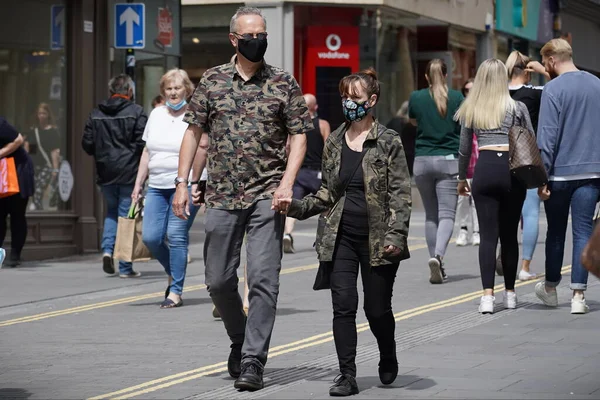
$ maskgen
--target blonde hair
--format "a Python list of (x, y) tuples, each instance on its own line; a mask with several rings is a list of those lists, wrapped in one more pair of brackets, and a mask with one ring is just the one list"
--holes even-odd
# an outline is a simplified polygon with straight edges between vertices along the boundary
[(540, 51), (541, 56), (546, 58), (553, 57), (560, 61), (568, 61), (572, 59), (572, 55), (573, 53), (572, 48), (566, 40), (558, 38), (560, 39), (553, 39), (548, 42), (544, 45)]
[(506, 61), (506, 66), (509, 80), (523, 75), (527, 72), (525, 70), (530, 61), (529, 57), (516, 50), (509, 55)]
[(488, 59), (483, 62), (478, 69), (473, 85), (468, 97), (464, 101), (455, 114), (455, 120), (459, 121), (462, 125), (468, 128), (487, 130), (501, 127), (507, 111), (514, 112), (516, 108), (516, 103), (511, 97), (508, 89), (507, 80), (507, 70), (505, 65), (499, 59)]
[(441, 117), (445, 118), (447, 113), (448, 97), (448, 89), (445, 77), (447, 73), (447, 68), (444, 62), (439, 59), (433, 59), (428, 64), (426, 70), (426, 76), (430, 85), (430, 93), (436, 105), (438, 111)]
[(190, 97), (194, 91), (194, 85), (191, 81), (186, 71), (178, 68), (173, 68), (165, 73), (160, 80), (160, 92), (165, 98), (165, 88), (169, 82), (180, 79), (186, 91), (186, 98)]

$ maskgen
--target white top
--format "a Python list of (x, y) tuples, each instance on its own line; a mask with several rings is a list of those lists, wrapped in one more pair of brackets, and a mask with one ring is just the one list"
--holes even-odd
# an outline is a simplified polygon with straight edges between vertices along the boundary
[(189, 124), (183, 121), (184, 113), (182, 113), (178, 116), (172, 116), (167, 107), (163, 105), (153, 109), (147, 122), (143, 136), (147, 148), (149, 153), (149, 187), (160, 189), (175, 189), (174, 179), (177, 177), (178, 169), (179, 153), (182, 141), (186, 130)]
[(204, 167), (200, 180), (205, 181), (208, 179), (208, 175), (206, 167), (205, 169)]

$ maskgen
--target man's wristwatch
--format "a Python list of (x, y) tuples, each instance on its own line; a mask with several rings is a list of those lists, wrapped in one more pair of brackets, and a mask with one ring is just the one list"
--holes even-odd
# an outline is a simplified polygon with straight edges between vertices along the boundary
[(181, 183), (188, 183), (188, 179), (187, 178), (177, 177), (174, 180), (174, 182), (175, 186), (176, 186)]

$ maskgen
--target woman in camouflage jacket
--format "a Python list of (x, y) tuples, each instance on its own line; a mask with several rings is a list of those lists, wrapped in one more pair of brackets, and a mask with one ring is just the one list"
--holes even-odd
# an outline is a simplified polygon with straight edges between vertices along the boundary
[(328, 211), (327, 215), (320, 218), (316, 244), (322, 274), (324, 268), (331, 288), (334, 313), (333, 328), (341, 375), (336, 378), (330, 390), (330, 395), (345, 396), (358, 393), (355, 362), (357, 337), (356, 328), (356, 315), (358, 304), (357, 277), (360, 269), (364, 290), (364, 308), (372, 331), (377, 339), (380, 352), (379, 375), (383, 384), (390, 384), (395, 380), (398, 370), (394, 338), (395, 322), (391, 306), (393, 284), (400, 261), (409, 258), (407, 241), (411, 208), (410, 176), (399, 134), (380, 124), (369, 112), (377, 102), (380, 90), (375, 71), (371, 69), (345, 77), (340, 83), (343, 109), (347, 122), (330, 135), (325, 144), (322, 166), (322, 184), (318, 192), (301, 199), (281, 199), (276, 209), (300, 220)]

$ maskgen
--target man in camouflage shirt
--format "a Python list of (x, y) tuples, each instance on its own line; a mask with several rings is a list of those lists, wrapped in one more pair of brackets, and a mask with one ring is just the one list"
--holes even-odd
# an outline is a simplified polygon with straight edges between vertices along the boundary
[[(237, 55), (233, 62), (210, 69), (204, 74), (192, 98), (185, 120), (190, 124), (181, 146), (176, 196), (173, 202), (174, 213), (183, 218), (187, 217), (188, 195), (186, 181), (198, 144), (208, 159), (208, 177), (205, 198), (207, 209), (205, 222), (206, 236), (204, 246), (206, 283), (213, 302), (220, 314), (232, 343), (228, 364), (229, 374), (236, 379), (234, 386), (241, 390), (257, 390), (263, 387), (262, 376), (275, 319), (282, 254), (282, 244), (285, 216), (272, 210), (278, 206), (278, 199), (290, 197), (295, 179), (303, 160), (306, 148), (305, 132), (313, 126), (299, 86), (292, 76), (280, 69), (267, 65), (263, 59), (267, 44), (266, 23), (259, 9), (242, 6), (232, 18), (229, 37)], [(247, 322), (238, 290), (237, 271), (243, 239), (247, 232), (247, 274), (250, 304)], [(290, 134), (290, 153), (286, 158), (286, 143)]]

